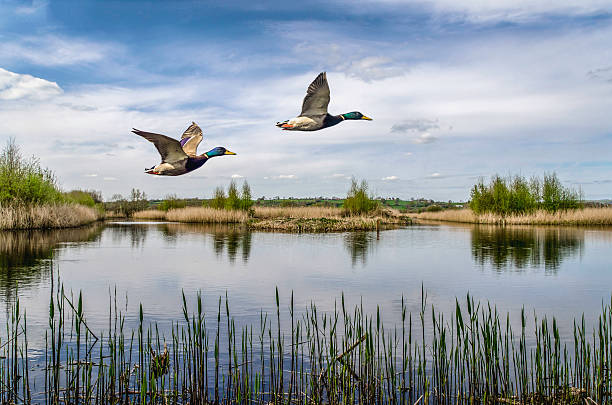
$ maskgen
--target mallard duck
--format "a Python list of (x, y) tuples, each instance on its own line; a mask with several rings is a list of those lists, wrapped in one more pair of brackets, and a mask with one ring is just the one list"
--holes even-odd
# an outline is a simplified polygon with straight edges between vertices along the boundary
[(209, 159), (213, 157), (225, 155), (237, 155), (223, 147), (217, 147), (201, 155), (196, 155), (197, 148), (203, 137), (201, 128), (194, 122), (192, 123), (183, 134), (180, 141), (161, 134), (152, 133), (143, 131), (133, 128), (132, 132), (146, 139), (154, 144), (161, 156), (163, 162), (144, 171), (148, 174), (170, 176), (176, 176), (188, 173), (199, 168)]
[(308, 87), (306, 96), (303, 101), (302, 110), (299, 116), (295, 118), (281, 122), (277, 122), (276, 126), (285, 130), (314, 131), (333, 126), (345, 120), (373, 120), (360, 112), (356, 111), (338, 115), (330, 115), (327, 110), (330, 99), (330, 92), (326, 76), (326, 72), (321, 72)]

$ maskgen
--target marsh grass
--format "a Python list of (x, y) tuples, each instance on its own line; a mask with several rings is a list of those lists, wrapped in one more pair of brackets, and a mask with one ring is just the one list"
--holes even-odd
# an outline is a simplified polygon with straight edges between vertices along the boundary
[(151, 210), (146, 210), (135, 212), (132, 217), (134, 219), (141, 219), (154, 220), (164, 220), (166, 219), (167, 211), (165, 210), (149, 209)]
[(294, 218), (308, 219), (317, 218), (341, 218), (343, 215), (343, 211), (341, 208), (329, 207), (318, 207), (254, 207), (254, 217), (261, 219)]
[(16, 205), (0, 206), (0, 229), (6, 230), (15, 229), (34, 229), (67, 228), (80, 226), (94, 222), (101, 218), (101, 212), (94, 208), (76, 204), (47, 204), (43, 205)]
[(186, 207), (186, 208), (170, 210), (167, 213), (165, 218), (169, 221), (203, 223), (245, 223), (248, 219), (248, 215), (245, 211), (237, 210), (232, 210), (218, 209), (207, 207)]
[(134, 214), (134, 218), (139, 219), (164, 220), (180, 222), (211, 223), (242, 223), (252, 229), (293, 232), (334, 232), (356, 230), (377, 230), (384, 226), (406, 224), (409, 219), (394, 210), (380, 208), (367, 215), (348, 215), (343, 209), (331, 207), (255, 207), (250, 217), (247, 211), (219, 209), (204, 207), (190, 207), (181, 209), (170, 210), (164, 215), (164, 211), (152, 210), (141, 211)]
[(413, 218), (419, 219), (486, 224), (505, 224), (528, 225), (612, 225), (612, 207), (607, 207), (603, 208), (590, 208), (562, 211), (558, 211), (554, 213), (542, 210), (530, 214), (518, 215), (509, 215), (505, 216), (489, 213), (477, 215), (470, 209), (452, 210), (448, 210), (437, 212), (425, 212), (417, 214), (409, 214)]
[[(403, 296), (397, 322), (384, 326), (381, 308), (372, 314), (366, 313), (362, 304), (347, 308), (343, 295), (331, 311), (321, 312), (313, 302), (304, 309), (295, 309), (293, 297), (281, 299), (277, 289), (274, 299), (276, 310), (270, 314), (261, 312), (259, 324), (239, 326), (231, 314), (228, 294), (205, 306), (200, 293), (190, 305), (182, 294), (182, 318), (174, 321), (168, 331), (160, 333), (158, 324), (145, 318), (144, 308), (140, 304), (134, 328), (127, 328), (125, 321), (134, 317), (119, 306), (116, 291), (109, 296), (108, 325), (104, 330), (91, 330), (83, 309), (85, 297), (67, 292), (58, 281), (50, 296), (48, 325), (44, 331), (45, 349), (36, 357), (29, 353), (27, 315), (17, 299), (8, 311), (8, 321), (0, 343), (0, 402), (4, 403), (93, 404), (120, 403), (193, 404), (197, 403), (258, 404), (359, 404), (556, 403), (584, 404), (589, 398), (599, 404), (609, 403), (612, 395), (612, 380), (609, 373), (612, 360), (612, 302), (604, 305), (590, 332), (583, 316), (574, 321), (572, 337), (563, 340), (557, 319), (521, 311), (519, 328), (512, 328), (509, 314), (500, 314), (492, 304), (475, 301), (469, 294), (449, 313), (438, 312), (428, 301), (427, 293), (422, 288), (420, 311), (410, 314)], [(38, 377), (29, 374), (36, 362), (44, 362)]]

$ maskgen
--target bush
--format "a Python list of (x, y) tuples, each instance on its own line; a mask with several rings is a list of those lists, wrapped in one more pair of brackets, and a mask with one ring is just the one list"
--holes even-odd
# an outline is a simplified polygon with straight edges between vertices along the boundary
[(234, 180), (232, 180), (228, 188), (227, 198), (225, 204), (225, 208), (231, 210), (236, 210), (240, 209), (241, 205), (241, 201), (239, 193), (236, 185)]
[(345, 212), (351, 215), (358, 215), (368, 213), (376, 209), (378, 204), (372, 197), (368, 195), (368, 186), (365, 180), (362, 180), (361, 184), (359, 185), (354, 177), (351, 182), (351, 186), (343, 205), (343, 208)]
[(240, 208), (245, 211), (250, 211), (252, 206), (254, 203), (253, 201), (249, 184), (248, 184), (246, 180), (243, 184), (241, 196), (241, 204)]
[(214, 196), (209, 205), (210, 207), (218, 209), (250, 211), (253, 203), (250, 187), (246, 181), (243, 184), (242, 189), (242, 193), (239, 193), (237, 186), (234, 180), (232, 180), (228, 188), (227, 197), (224, 190), (222, 186), (220, 186), (215, 189)]
[(158, 210), (167, 211), (171, 209), (185, 208), (187, 203), (183, 200), (178, 199), (176, 195), (169, 195), (165, 197), (165, 199), (157, 206)]
[(96, 202), (90, 193), (90, 192), (79, 190), (73, 190), (63, 194), (66, 201), (75, 203), (81, 205), (92, 207), (96, 206)]
[(428, 206), (425, 210), (427, 212), (438, 212), (443, 210), (444, 209), (440, 206), (436, 204)]
[(5, 205), (20, 204), (35, 205), (47, 203), (55, 203), (63, 201), (63, 197), (56, 183), (55, 175), (50, 170), (41, 168), (39, 161), (33, 157), (28, 160), (23, 159), (19, 149), (14, 140), (10, 139), (0, 155), (0, 204)]
[(223, 209), (225, 208), (226, 196), (223, 188), (219, 186), (215, 189), (214, 196), (214, 197), (210, 202), (210, 206), (213, 208), (219, 209)]
[(121, 194), (114, 194), (110, 203), (105, 203), (104, 207), (106, 211), (113, 211), (130, 218), (135, 212), (144, 210), (148, 208), (149, 204), (148, 200), (146, 198), (146, 194), (138, 189), (132, 189), (130, 197), (130, 200), (125, 199)]
[(544, 174), (543, 182), (538, 178), (532, 178), (529, 182), (521, 176), (516, 176), (505, 179), (497, 175), (492, 177), (490, 184), (486, 185), (482, 179), (472, 188), (471, 195), (470, 208), (477, 214), (488, 212), (504, 216), (512, 214), (525, 214), (533, 212), (540, 208), (552, 213), (562, 210), (573, 209), (582, 207), (580, 193), (563, 186), (554, 172), (553, 174)]

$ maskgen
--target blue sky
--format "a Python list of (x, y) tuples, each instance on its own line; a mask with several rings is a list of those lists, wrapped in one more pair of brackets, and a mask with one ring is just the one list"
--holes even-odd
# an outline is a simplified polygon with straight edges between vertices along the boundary
[[(80, 188), (101, 190), (107, 198), (139, 187), (153, 198), (173, 194), (188, 197), (210, 197), (216, 185), (227, 185), (231, 178), (249, 181), (255, 196), (343, 196), (352, 176), (367, 180), (375, 195), (465, 200), (477, 178), (518, 173), (528, 176), (555, 171), (566, 185), (582, 189), (587, 199), (612, 198), (612, 4), (607, 1), (542, 1), (502, 0), (497, 2), (436, 0), (412, 2), (388, 0), (373, 1), (267, 2), (230, 2), (226, 5), (199, 1), (156, 2), (152, 1), (0, 1), (0, 143), (13, 136), (26, 155), (33, 154), (56, 173), (64, 189)], [(200, 152), (222, 145), (239, 155), (213, 159), (192, 174), (171, 178), (143, 175), (143, 169), (160, 161), (153, 145), (130, 133), (132, 127), (178, 137), (193, 120), (199, 124), (205, 133)], [(298, 114), (307, 85), (321, 71), (327, 71), (331, 90), (330, 112), (335, 114), (357, 110), (375, 119), (369, 122), (348, 122), (314, 133), (279, 131), (273, 124)]]

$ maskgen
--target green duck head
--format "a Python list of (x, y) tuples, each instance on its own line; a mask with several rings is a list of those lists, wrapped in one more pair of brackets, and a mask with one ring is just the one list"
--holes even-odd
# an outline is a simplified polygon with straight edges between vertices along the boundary
[(372, 118), (370, 118), (357, 111), (353, 111), (355, 112), (351, 112), (343, 114), (342, 113), (342, 117), (346, 120), (361, 120), (359, 119), (368, 120), (372, 120)]
[(236, 155), (236, 153), (230, 151), (223, 147), (217, 147), (213, 149), (207, 152), (206, 151), (206, 156), (209, 158), (226, 155)]

